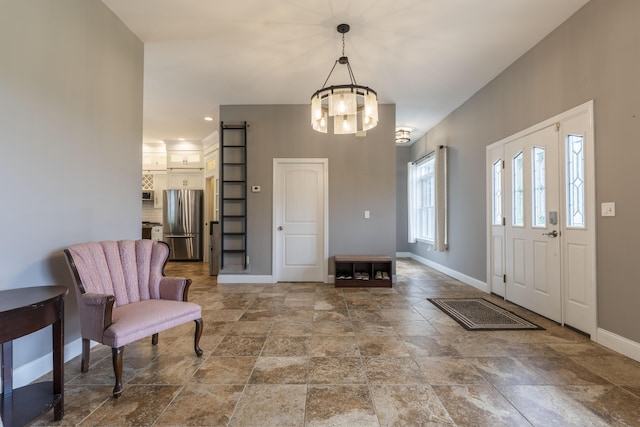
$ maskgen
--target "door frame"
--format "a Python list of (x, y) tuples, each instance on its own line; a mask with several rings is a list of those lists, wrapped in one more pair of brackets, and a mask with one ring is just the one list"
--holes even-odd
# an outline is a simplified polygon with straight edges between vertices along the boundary
[(277, 173), (279, 165), (294, 164), (322, 164), (324, 177), (323, 188), (323, 205), (322, 219), (324, 234), (322, 237), (323, 250), (322, 271), (322, 279), (324, 283), (328, 283), (328, 275), (329, 247), (328, 243), (329, 229), (329, 201), (328, 158), (273, 158), (273, 165), (272, 229), (272, 273), (273, 281), (277, 283), (279, 280), (277, 267), (280, 260), (280, 252), (277, 246), (277, 230), (278, 224), (276, 224), (277, 212), (278, 207), (276, 201), (280, 199), (280, 195), (276, 194), (278, 189), (277, 180)]
[[(596, 243), (597, 209), (595, 194), (595, 145), (594, 122), (594, 102), (591, 100), (487, 146), (485, 162), (486, 174), (486, 252), (487, 284), (489, 292), (493, 292), (492, 281), (494, 261), (492, 255), (492, 182), (491, 159), (495, 157), (493, 153), (502, 148), (503, 152), (502, 159), (504, 160), (504, 146), (508, 143), (549, 126), (566, 121), (585, 113), (589, 122), (588, 129), (588, 134), (585, 140), (585, 208), (587, 219), (587, 227), (589, 246), (588, 255), (589, 259), (585, 275), (589, 280), (591, 285), (588, 290), (588, 297), (592, 304), (589, 316), (589, 330), (583, 332), (589, 333), (592, 340), (597, 341), (597, 274)], [(560, 255), (561, 276), (562, 320), (561, 325), (565, 323), (566, 285), (566, 256), (565, 245), (561, 243)], [(562, 183), (566, 172), (564, 146), (560, 144), (558, 156), (560, 185), (561, 209), (564, 209), (565, 199), (565, 189)], [(561, 233), (565, 231), (564, 211), (558, 224)], [(503, 212), (506, 207), (502, 196)], [(498, 265), (505, 265), (504, 258)], [(503, 172), (503, 191), (505, 177)]]

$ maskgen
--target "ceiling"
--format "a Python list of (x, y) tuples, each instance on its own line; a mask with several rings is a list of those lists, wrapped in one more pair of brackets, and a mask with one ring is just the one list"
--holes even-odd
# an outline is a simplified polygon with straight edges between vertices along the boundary
[[(220, 105), (261, 104), (308, 104), (313, 93), (321, 87), (342, 49), (341, 35), (335, 30), (339, 23), (350, 23), (351, 31), (345, 35), (345, 49), (358, 84), (368, 86), (377, 91), (380, 103), (396, 103), (396, 125), (413, 129), (412, 140), (424, 134), (585, 4), (588, 0), (224, 0), (102, 0), (145, 45), (144, 72), (144, 143), (182, 139), (200, 141), (218, 129), (216, 110)], [(328, 84), (346, 83), (348, 79), (344, 66), (339, 65)], [(214, 122), (204, 121), (205, 116), (216, 117)]]

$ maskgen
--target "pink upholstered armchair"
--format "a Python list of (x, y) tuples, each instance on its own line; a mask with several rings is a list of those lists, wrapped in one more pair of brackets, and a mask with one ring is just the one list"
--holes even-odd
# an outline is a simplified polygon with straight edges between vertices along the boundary
[(189, 321), (195, 321), (194, 350), (199, 358), (202, 354), (199, 344), (203, 326), (200, 306), (186, 301), (191, 279), (164, 276), (163, 270), (169, 255), (169, 247), (163, 242), (151, 240), (126, 240), (97, 242), (78, 244), (65, 249), (65, 255), (78, 291), (77, 300), (81, 324), (82, 346), (81, 372), (89, 372), (90, 339), (111, 347), (115, 381), (113, 396), (117, 398), (122, 391), (122, 366), (124, 345), (151, 335), (153, 345), (158, 343), (158, 333)]

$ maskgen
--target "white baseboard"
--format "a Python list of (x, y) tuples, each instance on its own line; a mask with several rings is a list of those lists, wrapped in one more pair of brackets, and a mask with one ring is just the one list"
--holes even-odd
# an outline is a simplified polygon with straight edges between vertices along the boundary
[(598, 327), (596, 334), (597, 334), (595, 341), (602, 345), (637, 361), (640, 361), (640, 343), (628, 339)]
[(239, 284), (271, 284), (275, 283), (272, 275), (260, 275), (238, 274), (221, 274), (217, 276), (217, 283), (221, 283), (230, 284), (234, 283)]
[[(44, 375), (52, 371), (53, 365), (53, 353), (51, 352), (12, 370), (13, 372), (13, 389), (18, 388), (29, 384)], [(82, 339), (80, 338), (64, 345), (64, 361), (66, 362), (81, 354), (82, 348)], [(95, 346), (97, 343), (92, 342)]]
[(472, 277), (466, 275), (450, 268), (439, 264), (427, 259), (412, 253), (401, 253), (408, 255), (406, 256), (427, 266), (443, 273), (464, 283), (474, 287), (484, 292), (489, 293), (488, 287), (486, 283)]

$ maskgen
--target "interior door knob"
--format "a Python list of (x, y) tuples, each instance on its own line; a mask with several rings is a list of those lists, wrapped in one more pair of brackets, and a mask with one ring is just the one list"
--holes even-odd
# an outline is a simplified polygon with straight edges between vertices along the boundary
[(556, 230), (552, 230), (551, 232), (546, 233), (542, 233), (542, 234), (550, 237), (554, 237), (554, 238), (558, 236), (558, 232)]
[(280, 225), (277, 229), (280, 231), (284, 230), (283, 229), (282, 225), (281, 227)]

